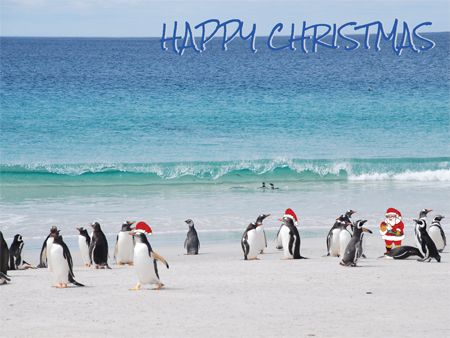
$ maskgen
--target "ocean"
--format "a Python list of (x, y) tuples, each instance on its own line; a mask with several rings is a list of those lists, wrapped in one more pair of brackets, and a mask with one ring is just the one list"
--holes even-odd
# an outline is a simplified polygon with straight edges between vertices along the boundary
[[(182, 246), (186, 229), (185, 219), (193, 218), (200, 235), (206, 242), (236, 241), (238, 251), (241, 232), (259, 213), (271, 213), (266, 226), (271, 236), (276, 232), (284, 209), (291, 207), (298, 213), (302, 237), (324, 236), (336, 217), (351, 208), (357, 210), (356, 218), (368, 219), (369, 227), (376, 228), (388, 207), (396, 207), (403, 212), (409, 230), (420, 209), (427, 207), (441, 214), (450, 215), (450, 94), (450, 33), (435, 33), (428, 36), (436, 42), (436, 48), (423, 53), (405, 52), (397, 57), (387, 42), (380, 51), (360, 49), (353, 51), (319, 49), (317, 53), (260, 50), (255, 54), (236, 41), (224, 53), (214, 41), (206, 52), (199, 54), (187, 51), (182, 57), (160, 49), (158, 39), (56, 38), (0, 38), (1, 76), (0, 229), (8, 239), (21, 232), (29, 248), (39, 248), (51, 225), (59, 225), (65, 238), (74, 243), (77, 227), (99, 220), (112, 242), (124, 220), (146, 220), (153, 226), (155, 242)], [(275, 184), (278, 189), (260, 189), (262, 181)]]

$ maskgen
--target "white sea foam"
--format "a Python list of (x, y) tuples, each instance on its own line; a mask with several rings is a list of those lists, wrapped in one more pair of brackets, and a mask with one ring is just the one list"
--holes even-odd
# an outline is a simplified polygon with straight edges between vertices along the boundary
[(407, 171), (400, 173), (375, 173), (355, 175), (349, 175), (348, 179), (351, 181), (383, 181), (387, 180), (404, 181), (450, 181), (450, 170), (427, 170), (425, 171)]

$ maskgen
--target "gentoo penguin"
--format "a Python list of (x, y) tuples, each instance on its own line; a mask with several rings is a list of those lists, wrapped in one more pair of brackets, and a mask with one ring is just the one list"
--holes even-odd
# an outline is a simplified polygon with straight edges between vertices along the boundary
[(340, 253), (340, 239), (339, 235), (341, 231), (345, 229), (348, 224), (351, 224), (351, 216), (357, 211), (351, 210), (347, 210), (346, 213), (338, 217), (329, 232), (327, 236), (327, 256), (339, 257)]
[(91, 240), (87, 230), (82, 227), (76, 229), (80, 232), (79, 233), (78, 240), (79, 248), (83, 262), (85, 266), (90, 267), (89, 249)]
[(362, 256), (362, 251), (360, 242), (362, 238), (364, 232), (368, 232), (368, 229), (363, 227), (367, 220), (358, 220), (354, 226), (352, 237), (346, 248), (340, 265), (347, 266), (356, 266), (357, 261)]
[(93, 230), (91, 241), (89, 249), (89, 255), (91, 264), (95, 264), (96, 269), (102, 268), (106, 268), (110, 269), (108, 262), (108, 243), (106, 237), (102, 231), (99, 223), (97, 221), (91, 225)]
[(197, 255), (200, 247), (200, 244), (196, 229), (195, 230), (194, 222), (190, 219), (184, 220), (186, 221), (184, 222), (188, 224), (189, 229), (184, 243), (184, 247), (187, 251), (188, 256), (189, 255)]
[[(47, 254), (50, 249), (54, 236), (51, 235), (59, 233), (59, 231), (56, 226), (52, 226), (49, 234), (44, 241), (41, 249), (40, 256), (40, 262), (38, 266), (36, 267), (40, 268), (44, 268), (49, 267), (48, 256)], [(47, 246), (49, 245), (50, 247)]]
[(419, 219), (424, 218), (426, 218), (428, 213), (432, 211), (432, 209), (428, 209), (424, 208), (426, 209), (422, 209), (419, 214)]
[(160, 280), (157, 265), (157, 260), (159, 260), (169, 268), (167, 261), (157, 253), (153, 251), (151, 246), (144, 231), (140, 230), (136, 231), (131, 231), (130, 234), (134, 236), (135, 240), (134, 253), (134, 264), (138, 277), (138, 281), (135, 287), (129, 290), (139, 290), (143, 284), (152, 284), (156, 285), (156, 290), (160, 289), (165, 285)]
[(9, 269), (12, 270), (18, 270), (25, 269), (31, 267), (31, 265), (23, 260), (22, 257), (22, 251), (24, 244), (22, 236), (20, 234), (16, 234), (12, 243), (9, 250), (10, 264)]
[(422, 258), (417, 261), (426, 261), (430, 262), (434, 258), (438, 262), (440, 262), (441, 258), (439, 254), (435, 244), (429, 235), (426, 228), (427, 226), (425, 217), (418, 219), (414, 219), (415, 224), (415, 234), (417, 246), (424, 258)]
[(392, 249), (383, 256), (380, 257), (382, 257), (391, 258), (400, 260), (402, 259), (406, 259), (411, 256), (418, 256), (422, 258), (423, 258), (423, 256), (420, 251), (416, 248), (411, 246), (399, 246), (401, 247), (396, 247)]
[(49, 255), (52, 266), (52, 271), (54, 278), (55, 283), (55, 287), (60, 288), (66, 288), (69, 282), (77, 286), (85, 286), (74, 279), (73, 267), (73, 263), (71, 254), (61, 235), (55, 233), (54, 239), (49, 252)]
[(117, 264), (122, 265), (126, 264), (133, 265), (134, 243), (134, 237), (129, 235), (132, 230), (131, 226), (136, 222), (127, 221), (121, 225), (122, 227), (116, 238), (116, 242), (114, 256)]
[(8, 277), (7, 273), (9, 266), (9, 249), (1, 231), (0, 232), (0, 285), (5, 284), (10, 280), (9, 275)]
[(304, 259), (305, 257), (301, 256), (300, 251), (301, 238), (298, 230), (296, 224), (298, 221), (297, 217), (295, 213), (292, 209), (286, 209), (285, 213), (282, 219), (280, 219), (283, 223), (283, 224), (280, 230), (280, 235), (283, 248), (284, 259)]
[(262, 214), (257, 217), (255, 224), (257, 225), (256, 230), (257, 240), (258, 244), (257, 244), (261, 254), (262, 254), (265, 248), (267, 248), (267, 239), (265, 231), (263, 225), (263, 220), (269, 216), (271, 215), (269, 214)]
[(248, 226), (244, 232), (241, 239), (241, 246), (243, 250), (244, 254), (244, 260), (253, 260), (258, 259), (257, 256), (260, 252), (257, 238), (256, 229), (258, 225), (252, 222)]
[(351, 240), (353, 232), (352, 233), (353, 228), (353, 224), (343, 223), (342, 228), (339, 234), (339, 255), (340, 257), (344, 257), (347, 246)]
[(441, 252), (443, 251), (446, 245), (446, 236), (442, 228), (440, 223), (443, 218), (446, 218), (442, 215), (438, 215), (434, 217), (433, 221), (430, 226), (428, 231), (431, 238), (435, 244), (438, 251)]

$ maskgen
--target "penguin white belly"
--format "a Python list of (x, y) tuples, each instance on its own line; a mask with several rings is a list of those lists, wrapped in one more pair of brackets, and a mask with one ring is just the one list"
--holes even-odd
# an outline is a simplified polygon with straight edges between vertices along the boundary
[(339, 253), (340, 257), (344, 257), (347, 246), (351, 239), (351, 234), (346, 230), (342, 230), (339, 235), (339, 249), (340, 249)]
[(259, 252), (260, 252), (266, 248), (265, 238), (264, 229), (262, 225), (257, 227), (256, 228), (257, 244)]
[(153, 260), (149, 255), (148, 247), (142, 243), (136, 243), (134, 250), (134, 264), (138, 277), (139, 282), (142, 284), (158, 284), (159, 280), (154, 269), (154, 265)]
[(82, 259), (84, 264), (90, 264), (89, 253), (89, 248), (86, 242), (86, 238), (83, 236), (79, 235), (78, 242), (81, 255)]
[(127, 232), (123, 231), (118, 234), (117, 251), (116, 258), (117, 263), (133, 263), (133, 259), (134, 247), (133, 239), (132, 235), (131, 237), (129, 232)]
[(289, 228), (286, 226), (284, 224), (280, 230), (281, 243), (283, 247), (284, 258), (293, 258), (293, 255), (289, 252), (290, 232)]
[(62, 283), (67, 284), (68, 280), (69, 268), (68, 263), (64, 257), (63, 252), (63, 248), (59, 245), (54, 245), (52, 244), (49, 257), (52, 263), (52, 270), (54, 277), (55, 283)]
[(332, 232), (330, 244), (330, 256), (334, 257), (338, 257), (340, 254), (340, 235), (341, 229), (334, 229)]
[(431, 226), (428, 231), (429, 235), (433, 241), (436, 246), (437, 250), (443, 250), (445, 245), (439, 228), (436, 226)]
[(282, 243), (280, 231), (281, 232), (280, 230), (277, 234), (276, 243), (276, 248), (278, 249), (282, 249)]
[(52, 272), (53, 271), (52, 268), (51, 251), (54, 239), (55, 238), (52, 237), (48, 238), (46, 244), (47, 260), (47, 264), (48, 270)]
[(258, 236), (256, 230), (251, 230), (247, 232), (247, 242), (249, 246), (249, 251), (247, 257), (247, 259), (255, 259), (259, 253), (260, 251)]

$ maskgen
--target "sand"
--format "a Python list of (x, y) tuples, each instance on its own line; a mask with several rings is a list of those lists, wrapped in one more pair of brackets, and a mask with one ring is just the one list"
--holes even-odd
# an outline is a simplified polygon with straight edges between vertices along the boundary
[[(76, 279), (88, 286), (57, 289), (51, 287), (51, 274), (45, 269), (10, 272), (12, 283), (0, 287), (0, 337), (131, 337), (136, 336), (159, 337), (403, 337), (450, 337), (450, 253), (442, 253), (442, 263), (420, 263), (415, 260), (397, 261), (376, 258), (383, 252), (383, 241), (376, 235), (365, 237), (368, 259), (362, 259), (356, 268), (340, 267), (338, 258), (322, 257), (325, 252), (325, 240), (320, 238), (304, 238), (302, 244), (302, 254), (311, 258), (307, 260), (281, 260), (281, 254), (271, 242), (266, 254), (257, 261), (243, 261), (239, 243), (205, 245), (198, 256), (185, 256), (182, 247), (167, 246), (154, 249), (169, 260), (170, 270), (160, 265), (160, 277), (167, 287), (159, 292), (148, 288), (135, 292), (127, 290), (135, 285), (136, 276), (133, 268), (113, 265), (113, 270), (96, 270), (75, 266)], [(73, 255), (79, 264), (79, 251), (71, 247)]]

